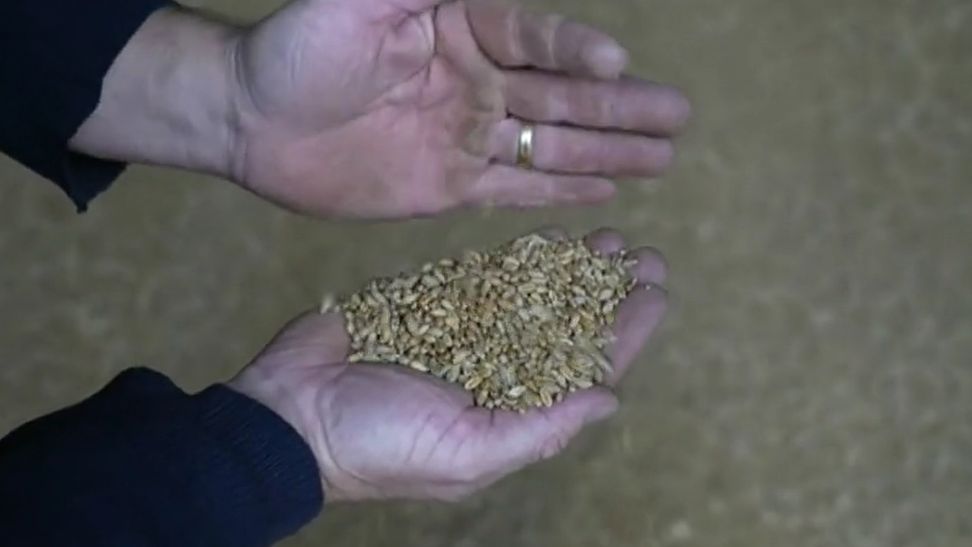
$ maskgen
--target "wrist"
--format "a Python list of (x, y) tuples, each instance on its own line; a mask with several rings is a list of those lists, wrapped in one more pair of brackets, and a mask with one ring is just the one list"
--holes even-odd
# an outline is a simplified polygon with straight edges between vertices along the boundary
[(181, 8), (164, 8), (151, 15), (118, 56), (105, 78), (99, 105), (70, 141), (72, 150), (100, 158), (173, 167), (229, 178), (233, 177), (239, 131), (237, 93), (233, 71), (232, 44), (239, 30), (228, 25), (206, 19)]
[(231, 390), (241, 394), (267, 408), (289, 425), (304, 441), (314, 456), (318, 466), (319, 478), (328, 502), (338, 501), (341, 493), (328, 482), (325, 468), (331, 460), (324, 448), (324, 441), (320, 426), (310, 425), (320, 422), (313, 416), (315, 407), (318, 401), (313, 389), (306, 389), (307, 385), (318, 385), (319, 378), (305, 378), (298, 383), (306, 387), (300, 388), (279, 381), (276, 374), (267, 372), (261, 368), (251, 365), (235, 378), (225, 384)]

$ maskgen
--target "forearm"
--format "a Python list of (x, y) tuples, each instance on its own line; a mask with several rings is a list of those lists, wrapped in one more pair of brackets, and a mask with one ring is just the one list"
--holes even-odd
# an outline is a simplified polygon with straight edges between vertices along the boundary
[(0, 545), (62, 546), (67, 545), (224, 545), (264, 547), (297, 530), (321, 509), (322, 494), (314, 457), (301, 437), (273, 412), (250, 399), (218, 385), (196, 395), (186, 395), (163, 376), (143, 369), (123, 373), (103, 390), (82, 403), (31, 422), (0, 440)]
[(236, 96), (230, 43), (238, 29), (180, 8), (163, 8), (148, 18), (114, 62), (105, 78), (100, 102), (94, 113), (84, 122), (70, 142), (71, 150), (103, 159), (169, 166), (231, 178), (236, 136)]

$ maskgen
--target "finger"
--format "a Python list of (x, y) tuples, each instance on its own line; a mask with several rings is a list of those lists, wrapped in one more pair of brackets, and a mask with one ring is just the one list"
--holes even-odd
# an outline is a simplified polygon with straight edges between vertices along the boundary
[(564, 123), (582, 127), (623, 130), (658, 136), (675, 136), (691, 116), (691, 107), (687, 98), (675, 88), (626, 76), (618, 81), (600, 81), (571, 78), (549, 73), (519, 70), (506, 72), (504, 93), (509, 111), (518, 117), (532, 121), (557, 124)]
[(625, 256), (634, 262), (630, 269), (632, 275), (639, 284), (661, 285), (666, 281), (668, 269), (667, 262), (662, 254), (657, 249), (646, 247), (631, 251)]
[(623, 237), (618, 231), (608, 228), (601, 228), (591, 233), (585, 237), (585, 245), (594, 252), (602, 256), (609, 256), (617, 253), (624, 249), (624, 241)]
[[(541, 125), (534, 129), (533, 169), (561, 173), (598, 175), (611, 177), (620, 176), (658, 176), (670, 167), (674, 157), (674, 150), (671, 141), (626, 133), (594, 131), (576, 128)], [(522, 122), (511, 118), (498, 123), (489, 142), (492, 159), (511, 165), (516, 163), (519, 134), (523, 126)]]
[(479, 206), (490, 205), (502, 207), (540, 207), (544, 206), (597, 203), (608, 199), (614, 195), (615, 188), (613, 182), (601, 178), (550, 174), (538, 171), (521, 169), (498, 164), (490, 167), (478, 180), (475, 185), (466, 190), (465, 204)]
[(553, 457), (564, 449), (570, 441), (588, 424), (605, 419), (614, 413), (618, 407), (617, 397), (609, 390), (604, 388), (592, 388), (570, 394), (561, 402), (549, 408), (532, 410), (522, 414), (510, 411), (490, 411), (476, 408), (473, 419), (488, 424), (485, 435), (480, 436), (483, 450), (476, 450), (479, 466), (484, 471), (483, 476), (490, 480), (495, 480), (528, 464)]
[(289, 323), (277, 334), (260, 354), (261, 358), (269, 355), (286, 353), (288, 362), (298, 366), (303, 364), (316, 365), (344, 360), (349, 353), (350, 343), (342, 316), (336, 313), (322, 314), (316, 311), (306, 313), (296, 318)]
[[(661, 285), (666, 280), (668, 271), (667, 262), (662, 254), (656, 249), (649, 247), (642, 247), (626, 253), (626, 258), (634, 262), (630, 269), (631, 274), (637, 283), (644, 284)], [(592, 250), (603, 256), (609, 256), (624, 250), (624, 240), (622, 235), (615, 230), (608, 228), (601, 228), (588, 235), (585, 239), (585, 244)]]
[(614, 79), (621, 75), (628, 62), (628, 53), (616, 40), (604, 33), (588, 26), (570, 21), (559, 15), (541, 15), (528, 12), (521, 8), (492, 1), (473, 0), (467, 4), (469, 22), (478, 43), (485, 53), (498, 64), (507, 67), (535, 67), (553, 71), (561, 71), (576, 75), (607, 79)]
[(613, 329), (616, 339), (607, 352), (613, 366), (613, 372), (607, 380), (607, 385), (615, 385), (626, 372), (653, 332), (661, 322), (667, 309), (667, 293), (659, 287), (652, 285), (638, 285), (619, 307)]

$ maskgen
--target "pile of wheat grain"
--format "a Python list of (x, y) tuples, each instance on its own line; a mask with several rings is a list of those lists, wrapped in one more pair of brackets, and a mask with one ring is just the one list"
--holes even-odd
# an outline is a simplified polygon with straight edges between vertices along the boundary
[(580, 240), (553, 241), (534, 234), (487, 252), (466, 252), (461, 259), (447, 259), (424, 265), (419, 272), (374, 281), (339, 304), (352, 342), (351, 362), (392, 362), (457, 383), (472, 393), (478, 406), (517, 410), (553, 405), (566, 393), (602, 382), (611, 366), (603, 351), (611, 341), (610, 330), (618, 306), (636, 284), (627, 271), (630, 265), (622, 254), (606, 258), (591, 252)]

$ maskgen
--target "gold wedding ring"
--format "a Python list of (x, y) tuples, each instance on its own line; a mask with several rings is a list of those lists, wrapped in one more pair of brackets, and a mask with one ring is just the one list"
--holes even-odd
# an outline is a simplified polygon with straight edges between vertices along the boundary
[(535, 126), (528, 124), (524, 124), (520, 131), (517, 144), (516, 161), (517, 166), (524, 168), (533, 168)]

